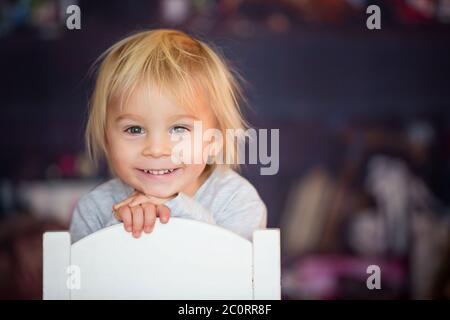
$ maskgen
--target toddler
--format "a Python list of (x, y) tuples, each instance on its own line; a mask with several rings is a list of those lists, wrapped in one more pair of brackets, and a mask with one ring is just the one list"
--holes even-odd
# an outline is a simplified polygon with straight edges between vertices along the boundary
[[(180, 31), (164, 29), (158, 29), (139, 33), (128, 37), (115, 44), (100, 57), (101, 61), (91, 102), (86, 132), (86, 143), (89, 154), (96, 163), (104, 156), (114, 178), (97, 187), (78, 201), (71, 220), (70, 233), (74, 242), (100, 229), (123, 222), (124, 228), (136, 238), (153, 230), (157, 218), (163, 223), (168, 223), (170, 217), (179, 217), (201, 221), (226, 228), (250, 240), (255, 229), (266, 228), (267, 210), (256, 190), (247, 180), (237, 173), (237, 138), (232, 148), (224, 148), (225, 143), (216, 140), (208, 142), (203, 139), (197, 144), (194, 138), (197, 134), (203, 135), (210, 130), (217, 130), (225, 135), (227, 129), (244, 130), (247, 126), (240, 111), (241, 90), (235, 77), (222, 58), (206, 44)], [(181, 146), (188, 146), (193, 152), (177, 152)], [(223, 158), (233, 161), (214, 161)]]

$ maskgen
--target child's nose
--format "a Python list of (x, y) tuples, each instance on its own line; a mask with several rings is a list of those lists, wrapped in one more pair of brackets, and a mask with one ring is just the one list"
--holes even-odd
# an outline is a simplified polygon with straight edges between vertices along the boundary
[(170, 144), (164, 136), (160, 135), (156, 135), (149, 137), (146, 142), (146, 144), (142, 152), (143, 156), (149, 156), (157, 158), (158, 157), (166, 156), (170, 156), (171, 148), (170, 149)]

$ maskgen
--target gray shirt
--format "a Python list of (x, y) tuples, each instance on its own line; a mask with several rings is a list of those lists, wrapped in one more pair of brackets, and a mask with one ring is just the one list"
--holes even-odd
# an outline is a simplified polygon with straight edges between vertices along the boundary
[[(177, 217), (197, 220), (217, 225), (230, 230), (250, 240), (254, 230), (267, 228), (267, 208), (251, 183), (232, 169), (215, 169), (191, 198), (182, 192), (164, 204), (171, 210), (171, 217)], [(113, 205), (127, 198), (134, 190), (117, 177), (103, 183), (81, 198), (78, 202), (74, 210), (70, 226), (70, 231), (72, 242), (76, 242), (82, 238), (100, 229), (120, 223), (113, 215), (112, 210)]]

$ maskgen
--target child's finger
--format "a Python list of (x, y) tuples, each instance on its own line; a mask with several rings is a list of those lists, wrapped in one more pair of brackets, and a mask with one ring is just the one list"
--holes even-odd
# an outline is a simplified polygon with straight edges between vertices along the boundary
[(168, 222), (170, 217), (170, 210), (167, 206), (163, 205), (158, 205), (157, 208), (158, 215), (162, 224), (163, 222), (164, 224)]
[(130, 207), (134, 207), (138, 205), (140, 205), (146, 203), (150, 203), (151, 201), (151, 199), (147, 197), (147, 196), (143, 194), (138, 194), (140, 195), (135, 196), (131, 202), (129, 204)]
[(118, 203), (113, 206), (113, 210), (117, 210), (124, 205), (129, 203), (134, 200), (135, 196), (137, 195), (137, 191), (134, 191), (128, 198)]
[(141, 234), (143, 228), (144, 220), (142, 207), (139, 206), (131, 208), (133, 223), (132, 221), (133, 227), (133, 235), (135, 238), (139, 238)]
[(131, 232), (132, 230), (132, 217), (130, 208), (127, 206), (123, 206), (125, 207), (121, 207), (118, 212), (118, 217), (119, 217), (122, 222), (123, 220), (124, 227), (126, 231)]
[(144, 211), (144, 232), (149, 233), (153, 230), (155, 224), (156, 218), (156, 208), (153, 204), (149, 203), (147, 203), (142, 206)]

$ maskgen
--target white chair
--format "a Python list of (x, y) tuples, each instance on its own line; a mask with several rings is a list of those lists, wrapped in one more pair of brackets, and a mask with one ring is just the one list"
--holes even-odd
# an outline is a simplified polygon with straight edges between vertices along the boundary
[(69, 232), (45, 232), (43, 239), (43, 299), (50, 299), (257, 299), (277, 300), (281, 298), (280, 289), (280, 229), (263, 229), (254, 231), (252, 242), (222, 227), (187, 219), (171, 218), (167, 224), (162, 224), (157, 220), (153, 233), (147, 234), (143, 233), (140, 239), (133, 238), (131, 234), (125, 231), (122, 224), (106, 228), (92, 234), (71, 245)]

